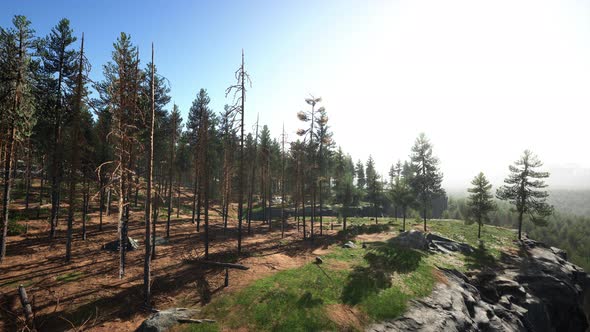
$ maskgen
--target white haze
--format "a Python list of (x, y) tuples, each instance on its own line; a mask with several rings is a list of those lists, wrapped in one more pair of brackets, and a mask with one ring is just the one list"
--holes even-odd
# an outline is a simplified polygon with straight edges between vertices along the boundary
[[(440, 159), (446, 188), (465, 188), (479, 171), (483, 171), (497, 187), (505, 176), (509, 165), (527, 148), (533, 150), (556, 175), (549, 183), (558, 187), (590, 187), (590, 156), (588, 152), (588, 113), (590, 109), (590, 9), (588, 1), (413, 1), (361, 4), (346, 14), (330, 16), (321, 10), (309, 29), (315, 30), (305, 45), (289, 46), (289, 35), (283, 39), (284, 62), (271, 73), (255, 66), (249, 70), (257, 76), (250, 100), (275, 132), (285, 120), (291, 140), (298, 125), (294, 114), (305, 106), (302, 99), (310, 92), (323, 96), (336, 142), (356, 159), (366, 160), (370, 153), (376, 159), (379, 170), (386, 176), (390, 165), (398, 159), (407, 159), (414, 140), (420, 132), (425, 132), (434, 145), (434, 152)], [(277, 86), (282, 87), (271, 95), (263, 93)], [(347, 11), (336, 3), (333, 11)], [(288, 59), (289, 55), (297, 57), (297, 62)]]

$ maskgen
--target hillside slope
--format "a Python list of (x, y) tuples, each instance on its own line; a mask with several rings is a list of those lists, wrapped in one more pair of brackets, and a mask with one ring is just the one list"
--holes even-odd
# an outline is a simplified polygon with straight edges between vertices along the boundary
[[(203, 308), (199, 316), (218, 320), (215, 324), (201, 325), (180, 325), (178, 331), (190, 331), (239, 329), (255, 331), (343, 330), (394, 331), (479, 330), (502, 331), (585, 331), (587, 327), (590, 298), (590, 279), (580, 268), (566, 261), (564, 252), (528, 239), (519, 243), (513, 230), (499, 227), (484, 226), (481, 243), (477, 238), (476, 226), (453, 220), (429, 221), (429, 234), (415, 231), (400, 233), (398, 223), (391, 221), (386, 225), (358, 225), (368, 223), (369, 219), (357, 219), (349, 231), (340, 233), (340, 244), (327, 247), (313, 253), (322, 257), (322, 264), (309, 263), (299, 268), (287, 270), (259, 280), (237, 292), (222, 295)], [(351, 239), (357, 245), (353, 248), (343, 248), (342, 244)]]

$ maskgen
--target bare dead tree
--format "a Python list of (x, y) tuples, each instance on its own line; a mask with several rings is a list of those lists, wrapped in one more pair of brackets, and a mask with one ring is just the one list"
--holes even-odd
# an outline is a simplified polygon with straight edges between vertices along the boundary
[[(240, 122), (240, 157), (238, 175), (238, 182), (239, 180), (238, 189), (238, 254), (241, 253), (242, 230), (243, 212), (243, 205), (244, 183), (243, 179), (244, 175), (244, 110), (246, 91), (245, 82), (248, 81), (251, 87), (251, 82), (250, 77), (245, 70), (244, 59), (244, 52), (242, 49), (242, 60), (240, 68), (236, 71), (235, 76), (238, 83), (229, 87), (226, 91), (226, 96), (233, 91), (234, 93), (234, 99), (235, 103), (231, 108), (241, 115)], [(239, 92), (240, 96), (236, 97)]]

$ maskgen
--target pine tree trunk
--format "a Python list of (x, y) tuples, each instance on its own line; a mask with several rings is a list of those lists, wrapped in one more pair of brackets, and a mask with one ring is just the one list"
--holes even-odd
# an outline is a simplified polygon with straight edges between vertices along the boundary
[[(201, 189), (197, 191), (197, 196), (196, 201), (197, 199), (196, 206), (196, 222), (197, 232), (200, 232), (201, 212), (202, 208), (202, 202), (203, 196), (201, 192), (202, 192), (202, 189)], [(201, 182), (198, 186), (202, 186)]]
[(0, 239), (0, 263), (2, 263), (5, 257), (6, 253), (7, 233), (9, 217), (10, 192), (12, 181), (12, 176), (11, 171), (13, 162), (14, 150), (14, 144), (15, 128), (12, 122), (8, 128), (9, 134), (6, 146), (6, 152), (4, 164), (4, 185), (3, 192), (2, 215), (2, 236)]
[[(208, 146), (208, 137), (209, 133), (208, 116), (207, 114), (202, 114), (201, 128), (201, 143), (200, 150), (202, 162), (200, 172), (201, 177), (199, 181), (202, 186), (204, 204), (205, 240), (205, 259), (209, 259), (209, 192), (210, 186), (209, 169)], [(198, 214), (198, 221), (200, 218), (200, 208)]]
[(167, 193), (168, 194), (167, 201), (167, 215), (166, 234), (166, 238), (170, 238), (170, 227), (172, 208), (172, 182), (170, 178), (169, 185), (169, 189)]
[(89, 204), (89, 186), (85, 178), (84, 183), (84, 191), (83, 204), (82, 225), (82, 239), (85, 240), (87, 239), (87, 219)]
[[(320, 229), (320, 236), (323, 235), (323, 215), (322, 211), (323, 207), (322, 194), (322, 181), (320, 181), (319, 184), (319, 211)], [(321, 164), (321, 161), (320, 162)]]
[(45, 156), (43, 156), (41, 162), (41, 178), (39, 194), (39, 206), (37, 210), (37, 219), (41, 218), (40, 217), (41, 206), (43, 205), (43, 197), (44, 187), (45, 173), (46, 175), (45, 168)]
[(404, 206), (403, 213), (403, 228), (402, 228), (405, 233), (406, 227), (406, 209)]
[[(198, 166), (199, 168), (199, 163), (198, 158), (195, 158), (195, 177), (193, 193), (192, 215), (192, 220), (191, 218), (193, 225), (195, 222), (195, 215), (197, 210), (198, 201), (199, 175)], [(197, 231), (199, 231), (198, 226), (197, 227)]]
[(99, 183), (99, 231), (103, 231), (103, 219), (104, 201), (104, 187), (102, 178), (101, 176)]
[[(208, 183), (204, 185), (204, 211), (205, 233), (205, 259), (208, 260), (209, 258), (209, 202), (208, 191), (209, 191), (208, 187), (209, 187)], [(207, 174), (208, 173), (206, 169), (205, 174)], [(205, 182), (208, 182), (206, 179)]]
[[(126, 247), (127, 243), (126, 238), (126, 223), (125, 218), (126, 214), (124, 210), (126, 206), (125, 198), (127, 197), (126, 192), (126, 182), (125, 184), (126, 175), (124, 171), (125, 165), (125, 158), (123, 150), (126, 152), (124, 138), (125, 137), (120, 137), (120, 147), (118, 153), (118, 160), (119, 164), (118, 171), (118, 225), (119, 247), (119, 278), (123, 280), (125, 273), (125, 263)], [(117, 124), (119, 133), (122, 136), (122, 119), (118, 119)]]
[[(135, 185), (134, 203), (134, 207), (136, 207), (138, 206), (138, 202), (139, 184), (139, 176), (136, 176)], [(136, 174), (139, 174), (139, 169), (137, 169), (136, 172)]]
[(110, 185), (107, 191), (107, 198), (106, 211), (106, 215), (108, 216), (110, 215), (111, 197), (111, 190)]
[(66, 50), (62, 50), (62, 54), (60, 56), (60, 61), (58, 69), (57, 94), (57, 98), (58, 100), (56, 104), (55, 111), (56, 120), (54, 124), (53, 148), (52, 161), (51, 198), (51, 209), (50, 220), (51, 224), (50, 235), (50, 239), (53, 239), (56, 235), (58, 223), (59, 208), (60, 200), (59, 196), (60, 184), (60, 175), (61, 155), (59, 147), (60, 147), (61, 129), (61, 88), (63, 77), (62, 78), (63, 52)]
[(305, 202), (305, 198), (304, 193), (303, 182), (301, 186), (301, 187), (302, 207), (302, 214), (303, 232), (303, 238), (304, 240), (307, 239), (306, 220)]
[(255, 182), (255, 171), (257, 164), (257, 153), (258, 131), (258, 117), (257, 115), (256, 130), (254, 144), (253, 161), (251, 171), (250, 185), (250, 189), (248, 201), (248, 211), (247, 224), (248, 232), (247, 230), (248, 235), (252, 235), (251, 226), (252, 213), (253, 205), (253, 198)]
[(481, 225), (481, 220), (478, 220), (478, 239), (482, 238), (481, 237), (481, 229), (482, 223)]
[(151, 239), (151, 226), (152, 192), (153, 168), (154, 133), (155, 111), (154, 97), (155, 93), (154, 86), (154, 57), (153, 44), (152, 44), (151, 93), (151, 105), (150, 138), (147, 159), (148, 163), (145, 208), (145, 234), (144, 273), (144, 305), (147, 307), (151, 307), (151, 258), (152, 249), (150, 241)]
[(30, 139), (27, 139), (27, 150), (25, 180), (25, 214), (27, 217), (27, 221), (29, 218), (29, 209), (30, 193), (32, 178), (31, 180), (32, 153), (31, 148)]
[(269, 232), (272, 231), (272, 180), (270, 177), (270, 168), (269, 171), (269, 177), (268, 182), (269, 184), (268, 189), (269, 193), (268, 206), (268, 220)]
[(178, 172), (177, 177), (177, 209), (176, 217), (179, 218), (180, 218), (180, 210), (181, 206), (180, 202), (181, 184), (181, 172)]
[[(154, 202), (152, 208), (152, 241), (151, 246), (152, 244), (152, 249), (151, 258), (152, 260), (156, 258), (156, 232), (157, 222), (159, 215), (159, 205), (160, 197), (159, 195), (160, 191), (160, 187), (157, 180), (155, 180), (156, 184), (156, 192)], [(156, 171), (156, 179), (157, 177), (158, 171), (157, 173)]]
[[(174, 170), (173, 163), (174, 165), (174, 152), (176, 141), (175, 143), (176, 136), (175, 138), (177, 127), (176, 118), (173, 124), (173, 130), (171, 139), (170, 154), (170, 163), (169, 168), (168, 181), (169, 189), (167, 193), (167, 215), (166, 234), (166, 238), (170, 238), (170, 225), (172, 209), (172, 194)], [(153, 137), (152, 140), (153, 142)]]
[(426, 222), (427, 218), (427, 214), (426, 203), (424, 203), (423, 214), (424, 230), (425, 233), (427, 230)]
[(285, 135), (284, 126), (283, 124), (282, 143), (282, 152), (281, 175), (281, 237), (284, 238), (285, 226), (285, 170)]

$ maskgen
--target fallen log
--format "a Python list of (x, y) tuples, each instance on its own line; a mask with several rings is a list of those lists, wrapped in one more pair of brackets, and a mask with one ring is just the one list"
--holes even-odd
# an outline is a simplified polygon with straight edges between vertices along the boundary
[(224, 286), (227, 287), (229, 286), (229, 269), (249, 270), (249, 267), (240, 264), (228, 263), (218, 262), (208, 261), (204, 261), (201, 263), (208, 265), (222, 267), (225, 269)]
[(227, 268), (238, 269), (243, 270), (247, 270), (250, 268), (248, 267), (240, 264), (228, 263), (218, 262), (208, 261), (204, 261), (201, 263), (208, 265), (217, 266)]
[(24, 286), (21, 284), (18, 288), (19, 298), (20, 296), (20, 301), (24, 311), (27, 326), (31, 328), (32, 331), (36, 331), (34, 324), (34, 317), (31, 304), (30, 303)]

